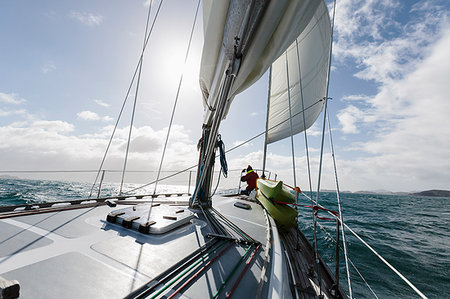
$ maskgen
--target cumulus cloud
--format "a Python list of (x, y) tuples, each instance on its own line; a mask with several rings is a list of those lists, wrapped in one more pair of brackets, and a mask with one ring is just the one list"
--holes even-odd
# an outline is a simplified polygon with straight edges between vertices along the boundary
[(19, 97), (18, 94), (12, 93), (9, 94), (0, 92), (0, 101), (1, 103), (17, 105), (20, 104), (24, 103), (27, 101), (24, 99)]
[[(108, 126), (90, 134), (78, 135), (73, 124), (59, 120), (35, 120), (13, 123), (0, 127), (0, 164), (3, 169), (27, 169), (46, 170), (63, 169), (67, 170), (80, 169), (96, 169), (99, 165), (109, 140), (112, 130), (112, 126)], [(157, 170), (161, 159), (163, 146), (168, 128), (157, 130), (147, 126), (133, 128), (130, 150), (128, 157), (128, 170)], [(198, 155), (196, 143), (191, 141), (188, 131), (182, 126), (175, 124), (172, 128), (163, 166), (163, 171), (184, 169), (197, 163)], [(121, 169), (123, 165), (129, 127), (124, 127), (117, 130), (106, 159), (105, 168), (110, 169)], [(132, 180), (142, 182), (147, 182), (148, 177), (141, 175), (133, 177), (128, 177), (128, 181)]]
[(100, 25), (102, 22), (104, 18), (103, 16), (94, 14), (93, 13), (83, 12), (72, 11), (69, 15), (69, 17), (83, 24), (91, 27)]
[(83, 111), (76, 114), (79, 119), (93, 121), (98, 121), (98, 120), (107, 122), (113, 120), (112, 118), (108, 116), (104, 116), (102, 117), (97, 114), (97, 113), (90, 111)]
[[(449, 188), (450, 167), (447, 150), (450, 146), (450, 123), (446, 111), (450, 111), (450, 105), (447, 99), (450, 89), (447, 81), (450, 76), (450, 63), (447, 52), (450, 47), (449, 12), (433, 2), (419, 2), (408, 8), (409, 4), (396, 1), (367, 1), (345, 0), (340, 3), (341, 24), (337, 26), (336, 58), (339, 63), (353, 59), (358, 65), (357, 78), (375, 83), (379, 88), (374, 95), (350, 95), (342, 99), (350, 103), (337, 114), (343, 132), (348, 134), (362, 132), (371, 134), (369, 141), (352, 143), (347, 147), (365, 153), (366, 157), (340, 161), (344, 168), (343, 172), (351, 183), (372, 190), (377, 188), (404, 191), (418, 190), (426, 188)], [(402, 10), (415, 16), (403, 25), (394, 20), (394, 16)], [(351, 173), (358, 174), (356, 178), (351, 178)], [(367, 37), (370, 33), (374, 38)]]
[(364, 115), (362, 111), (355, 106), (351, 105), (346, 108), (342, 110), (341, 109), (337, 115), (337, 117), (342, 127), (342, 131), (347, 134), (352, 133), (359, 133), (356, 123), (362, 119)]

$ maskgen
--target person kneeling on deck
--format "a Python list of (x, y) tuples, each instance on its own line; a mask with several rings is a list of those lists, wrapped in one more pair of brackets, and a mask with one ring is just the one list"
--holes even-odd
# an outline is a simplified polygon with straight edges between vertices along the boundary
[(241, 191), (241, 194), (247, 195), (251, 194), (249, 193), (255, 189), (256, 189), (256, 182), (259, 177), (257, 173), (253, 171), (252, 167), (249, 164), (246, 170), (245, 168), (242, 172), (247, 172), (246, 175), (241, 177), (241, 181), (243, 182), (247, 182), (247, 186), (246, 189)]

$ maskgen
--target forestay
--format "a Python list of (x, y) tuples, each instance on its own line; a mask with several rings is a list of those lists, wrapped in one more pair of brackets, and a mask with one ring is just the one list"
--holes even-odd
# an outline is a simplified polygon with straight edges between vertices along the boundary
[(235, 53), (236, 37), (239, 37), (240, 57), (240, 66), (232, 87), (225, 109), (225, 117), (234, 96), (248, 87), (263, 75), (268, 68), (305, 29), (310, 22), (320, 4), (324, 7), (323, 1), (311, 0), (292, 1), (286, 0), (271, 1), (265, 0), (246, 1), (238, 0), (207, 0), (203, 2), (204, 32), (205, 39), (200, 72), (200, 81), (206, 112), (204, 123), (211, 124), (211, 110), (215, 109), (218, 96), (225, 73)]
[[(305, 29), (289, 47), (272, 65), (270, 95), (268, 109), (268, 129), (266, 142), (271, 143), (308, 129), (315, 121), (321, 112), (323, 105), (322, 99), (326, 96), (327, 82), (327, 76), (329, 68), (329, 60), (331, 33), (330, 19), (326, 5), (322, 1)], [(292, 132), (291, 130), (289, 104), (289, 94), (290, 96), (292, 123)], [(288, 81), (290, 91), (288, 93)], [(289, 79), (287, 78), (287, 68)]]

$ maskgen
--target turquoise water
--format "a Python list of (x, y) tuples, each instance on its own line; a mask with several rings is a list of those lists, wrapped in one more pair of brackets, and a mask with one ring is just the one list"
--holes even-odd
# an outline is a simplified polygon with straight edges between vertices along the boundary
[[(368, 194), (355, 194), (343, 193), (341, 199), (344, 222), (429, 298), (450, 298), (450, 198)], [(346, 229), (349, 257), (372, 287), (379, 298), (419, 298), (413, 290)], [(333, 240), (319, 227), (318, 238), (318, 244), (321, 255), (329, 263), (331, 270), (335, 270), (335, 249)], [(350, 265), (353, 290), (355, 298), (375, 298), (354, 269)], [(313, 228), (311, 211), (305, 208), (301, 208), (299, 227), (311, 240)], [(322, 205), (333, 210), (337, 210), (336, 195), (331, 193), (323, 193), (318, 201)], [(319, 221), (334, 239), (336, 232), (336, 223), (328, 221)], [(340, 282), (346, 291), (348, 290), (344, 263), (340, 265)], [(320, 212), (320, 215), (327, 216), (326, 212)], [(308, 203), (305, 199), (303, 203)]]
[[(410, 196), (362, 194), (343, 193), (341, 198), (345, 223), (357, 233), (429, 298), (450, 298), (450, 231), (448, 227), (450, 223), (450, 198), (441, 198)], [(8, 179), (0, 179), (0, 205), (9, 205), (50, 201), (57, 201), (86, 198), (92, 185), (85, 183)], [(349, 257), (371, 286), (379, 298), (419, 298), (416, 294), (393, 272), (346, 229)], [(334, 273), (335, 246), (332, 238), (319, 228), (318, 233), (318, 244), (320, 253)], [(354, 298), (374, 298), (372, 294), (367, 288), (354, 269), (350, 269)], [(300, 207), (299, 226), (308, 238), (312, 238), (311, 208)], [(331, 193), (322, 193), (318, 203), (332, 210), (337, 210), (335, 195)], [(101, 196), (116, 195), (118, 191), (118, 184), (105, 184)], [(344, 262), (341, 254), (340, 283), (347, 292), (347, 286)], [(320, 221), (321, 225), (335, 238), (335, 222)], [(187, 187), (178, 186), (176, 191), (187, 192)], [(169, 192), (169, 186), (162, 186), (160, 192)], [(126, 190), (135, 187), (129, 183), (123, 188)], [(311, 204), (306, 199), (302, 199), (301, 204)], [(149, 188), (142, 193), (150, 193), (154, 190)], [(326, 216), (324, 211), (319, 215)]]

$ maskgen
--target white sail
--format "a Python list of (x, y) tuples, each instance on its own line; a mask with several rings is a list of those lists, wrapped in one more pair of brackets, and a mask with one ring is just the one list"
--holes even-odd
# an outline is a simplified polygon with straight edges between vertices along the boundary
[[(239, 37), (243, 50), (243, 55), (239, 71), (234, 81), (229, 99), (225, 109), (225, 117), (233, 97), (248, 87), (263, 75), (275, 59), (281, 55), (292, 42), (296, 39), (309, 23), (321, 1), (313, 0), (299, 0), (295, 1), (283, 0), (272, 1), (264, 0), (255, 0), (252, 8), (250, 5), (252, 1), (222, 0), (206, 0), (203, 5), (204, 29), (205, 40), (203, 50), (200, 74), (200, 81), (206, 112), (204, 123), (211, 123), (211, 114), (209, 110), (215, 108), (223, 77), (231, 61), (234, 53), (235, 37)], [(242, 37), (242, 31), (245, 27), (250, 28), (251, 35)], [(252, 15), (247, 26), (243, 25), (248, 14)]]
[[(289, 47), (272, 65), (270, 95), (268, 109), (268, 131), (266, 137), (266, 142), (271, 143), (308, 129), (315, 121), (321, 112), (324, 102), (320, 100), (326, 96), (331, 34), (330, 18), (325, 4), (321, 2), (314, 15), (305, 29)], [(289, 120), (290, 113), (292, 118), (293, 131)], [(289, 110), (289, 99), (290, 95), (291, 112)], [(289, 80), (289, 93), (288, 90), (288, 78)], [(287, 77), (287, 67), (289, 77)]]

